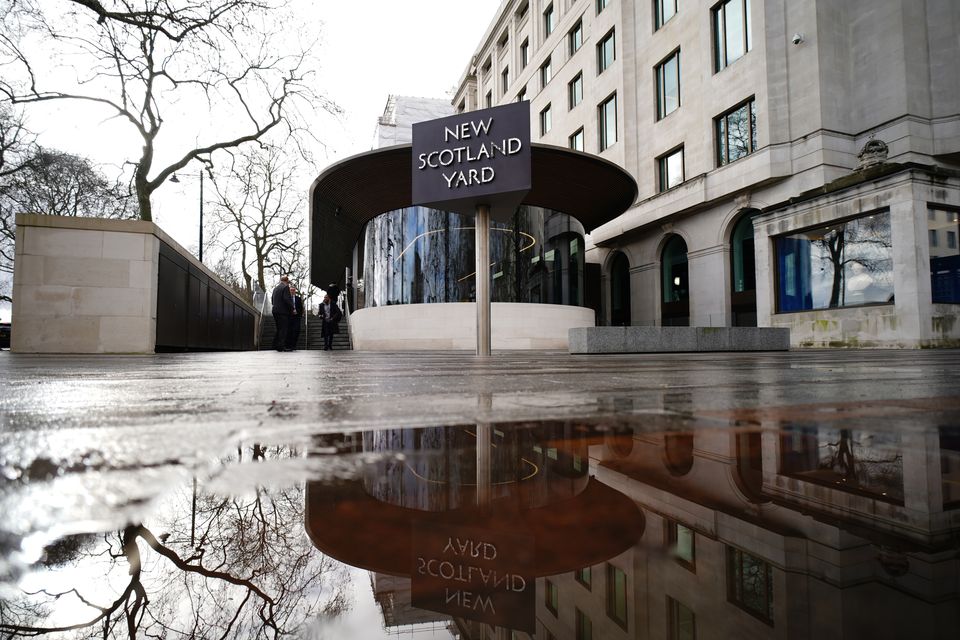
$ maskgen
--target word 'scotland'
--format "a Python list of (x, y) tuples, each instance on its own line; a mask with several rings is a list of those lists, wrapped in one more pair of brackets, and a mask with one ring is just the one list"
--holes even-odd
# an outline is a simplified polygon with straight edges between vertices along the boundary
[(458, 145), (418, 154), (418, 170), (439, 169), (447, 189), (454, 190), (464, 187), (490, 183), (496, 179), (496, 169), (489, 163), (473, 167), (468, 165), (519, 154), (523, 149), (523, 141), (518, 137), (502, 137), (498, 139), (492, 133), (494, 118), (489, 118), (466, 122), (451, 126), (444, 126), (443, 131), (444, 143)]

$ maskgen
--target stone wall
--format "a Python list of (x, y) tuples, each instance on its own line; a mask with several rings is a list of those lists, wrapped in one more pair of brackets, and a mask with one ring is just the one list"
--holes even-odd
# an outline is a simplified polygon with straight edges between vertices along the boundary
[(158, 292), (158, 268), (160, 245), (167, 244), (213, 279), (220, 281), (152, 222), (34, 215), (18, 215), (17, 220), (12, 322), (12, 351), (27, 353), (153, 353), (156, 345)]
[[(474, 350), (476, 346), (476, 308), (474, 303), (444, 303), (440, 304), (413, 304), (363, 308), (350, 315), (350, 325), (355, 350)], [(568, 349), (568, 329), (594, 325), (594, 311), (588, 308), (558, 305), (523, 303), (491, 303), (491, 340), (493, 349)]]

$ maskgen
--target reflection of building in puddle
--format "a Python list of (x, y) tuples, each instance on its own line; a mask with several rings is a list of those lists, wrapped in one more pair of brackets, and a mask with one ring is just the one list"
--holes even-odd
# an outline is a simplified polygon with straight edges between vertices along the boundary
[(306, 529), (317, 548), (341, 561), (382, 574), (409, 578), (412, 605), (453, 616), (462, 628), (467, 620), (534, 633), (536, 604), (543, 577), (571, 571), (615, 557), (635, 543), (644, 528), (643, 516), (627, 497), (588, 476), (587, 447), (604, 441), (601, 433), (579, 424), (561, 422), (545, 424), (518, 424), (387, 430), (364, 433), (360, 451), (379, 454), (357, 480), (339, 483), (307, 483)]
[(448, 629), (452, 624), (452, 617), (412, 606), (411, 583), (410, 578), (394, 576), (386, 574), (373, 572), (370, 575), (373, 594), (382, 614), (384, 625), (389, 632), (396, 631), (398, 635), (412, 635)]
[(957, 486), (960, 469), (960, 429), (915, 426), (894, 434), (825, 424), (758, 425), (750, 430), (700, 430), (693, 433), (637, 434), (631, 448), (604, 446), (591, 449), (591, 462), (598, 479), (632, 497), (644, 512), (647, 525), (639, 544), (620, 557), (581, 572), (548, 578), (547, 593), (557, 593), (538, 603), (538, 619), (545, 635), (560, 638), (596, 637), (613, 638), (775, 637), (786, 633), (803, 637), (960, 637), (957, 546), (960, 517)]

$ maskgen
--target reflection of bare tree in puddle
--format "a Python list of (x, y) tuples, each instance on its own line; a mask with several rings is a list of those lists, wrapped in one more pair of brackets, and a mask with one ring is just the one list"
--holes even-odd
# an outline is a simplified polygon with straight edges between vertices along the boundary
[[(43, 575), (45, 587), (23, 592), (22, 597), (0, 602), (0, 633), (29, 637), (58, 633), (67, 637), (164, 637), (168, 636), (270, 638), (293, 633), (318, 616), (335, 616), (348, 608), (340, 565), (317, 552), (302, 530), (304, 499), (302, 486), (274, 490), (258, 489), (253, 496), (226, 498), (201, 493), (196, 496), (196, 544), (190, 544), (193, 495), (189, 487), (170, 503), (157, 525), (133, 524), (96, 542), (85, 540), (60, 553), (56, 562), (77, 584), (65, 584), (63, 570)], [(258, 446), (254, 458), (263, 460), (269, 450)]]

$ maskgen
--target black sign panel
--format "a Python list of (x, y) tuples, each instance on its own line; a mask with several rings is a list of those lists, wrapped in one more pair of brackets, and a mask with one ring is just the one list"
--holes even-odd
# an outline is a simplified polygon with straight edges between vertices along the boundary
[(493, 219), (508, 219), (531, 187), (531, 163), (529, 102), (525, 101), (414, 124), (412, 150), (412, 186), (413, 204), (431, 206), (445, 210), (472, 214), (479, 204), (490, 205)]
[(413, 526), (414, 547), (413, 568), (411, 581), (413, 606), (530, 633), (535, 632), (535, 602), (536, 586), (532, 571), (534, 559), (532, 544), (529, 538), (468, 527)]

